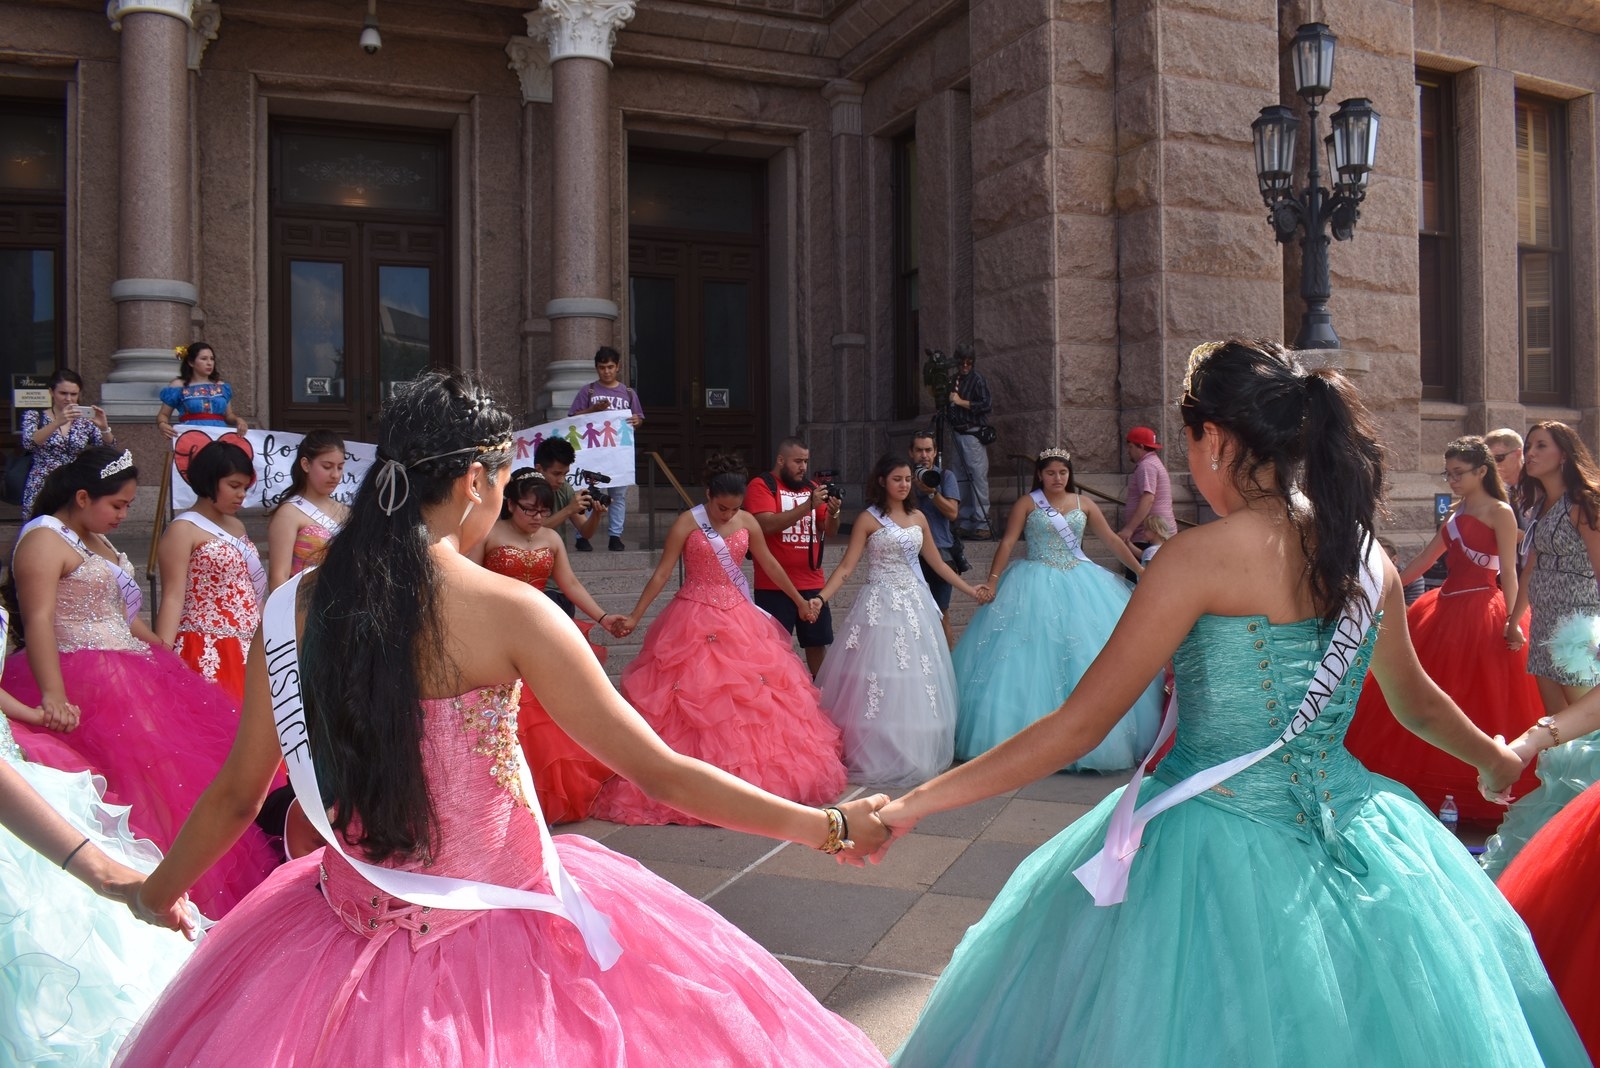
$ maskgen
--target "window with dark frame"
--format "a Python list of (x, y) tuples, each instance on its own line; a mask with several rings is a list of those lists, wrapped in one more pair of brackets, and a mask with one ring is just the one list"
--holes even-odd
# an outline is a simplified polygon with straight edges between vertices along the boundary
[(894, 379), (895, 418), (906, 419), (915, 417), (920, 410), (921, 348), (919, 317), (919, 238), (917, 216), (918, 193), (915, 130), (910, 130), (895, 139), (892, 148), (891, 178), (893, 231)]
[(1452, 82), (1448, 76), (1418, 70), (1415, 80), (1419, 123), (1418, 246), (1418, 275), (1421, 391), (1425, 399), (1454, 401), (1459, 399), (1459, 280), (1457, 250), (1457, 199)]
[[(58, 100), (0, 99), (0, 433), (10, 430), (13, 375), (47, 377), (63, 364), (64, 332), (64, 264), (66, 167), (65, 104)], [(98, 384), (91, 384), (86, 398), (97, 396)]]
[(1567, 275), (1566, 184), (1564, 145), (1565, 109), (1559, 102), (1518, 92), (1515, 104), (1515, 128), (1517, 173), (1518, 303), (1521, 397), (1523, 403), (1562, 404), (1569, 401), (1570, 371), (1567, 349), (1566, 296)]

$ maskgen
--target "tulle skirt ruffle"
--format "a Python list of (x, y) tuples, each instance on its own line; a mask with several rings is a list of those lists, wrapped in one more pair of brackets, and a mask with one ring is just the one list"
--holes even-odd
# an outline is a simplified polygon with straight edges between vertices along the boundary
[[(1006, 740), (1056, 709), (1069, 695), (1107, 642), (1130, 598), (1128, 583), (1089, 561), (1067, 570), (1024, 559), (1009, 565), (993, 602), (978, 609), (954, 651), (954, 668), (960, 694), (955, 746), (956, 758), (969, 760)], [(1159, 729), (1162, 711), (1162, 686), (1158, 676), (1096, 748), (1065, 770), (1109, 771), (1131, 768), (1146, 756)]]
[(598, 909), (608, 914), (624, 953), (612, 969), (602, 973), (588, 956), (574, 927), (548, 914), (510, 910), (487, 912), (441, 935), (395, 929), (369, 939), (342, 921), (317, 891), (319, 852), (285, 866), (213, 932), (121, 1053), (120, 1065), (224, 1064), (234, 1068), (334, 1065), (406, 1065), (412, 1068), (508, 1068), (532, 1065), (615, 1066), (724, 1065), (745, 1068), (856, 1068), (884, 1063), (865, 1035), (821, 1006), (778, 961), (721, 917), (632, 861), (576, 835), (554, 839), (563, 865)]
[[(192, 947), (181, 934), (143, 924), (119, 903), (101, 897), (59, 867), (59, 858), (44, 858), (0, 826), (0, 1064), (101, 1067), (190, 954)], [(127, 825), (127, 809), (103, 802), (100, 782), (86, 772), (70, 773), (27, 763), (4, 765), (18, 772), (53, 809), (114, 860), (141, 871), (150, 872), (162, 856), (152, 843), (136, 838)]]
[[(1101, 848), (1118, 791), (1028, 858), (956, 951), (894, 1063), (902, 1068), (1010, 1065), (1046, 1066), (1161, 1065), (1299, 1068), (1306, 1065), (1451, 1066), (1455, 1068), (1589, 1064), (1522, 923), (1455, 838), (1400, 788), (1383, 781), (1342, 831), (1367, 862), (1362, 876), (1333, 864), (1321, 846), (1198, 797), (1161, 814), (1147, 827), (1123, 903), (1098, 908), (1071, 873)], [(1166, 787), (1147, 781), (1141, 801)]]
[[(553, 720), (534, 695), (531, 688), (523, 683), (518, 711), (518, 738), (531, 772), (541, 811), (550, 824), (580, 821), (588, 817), (601, 786), (613, 776), (613, 771), (581, 747)], [(589, 644), (601, 664), (605, 664), (606, 648)], [(593, 625), (581, 621), (578, 625), (587, 638)]]
[[(12, 724), (16, 740), (30, 760), (66, 771), (91, 770), (105, 779), (107, 800), (131, 807), (130, 821), (135, 833), (168, 850), (185, 819), (226, 758), (239, 723), (239, 706), (225, 691), (194, 673), (169, 651), (152, 647), (146, 653), (100, 650), (69, 652), (59, 656), (67, 697), (82, 712), (78, 728), (65, 734), (22, 723)], [(253, 824), (233, 847), (191, 888), (191, 899), (209, 918), (219, 919), (267, 875), (278, 862), (265, 836)], [(14, 655), (7, 662), (0, 685), (24, 704), (36, 705), (41, 694), (24, 655)]]
[[(712, 764), (781, 797), (812, 806), (837, 800), (847, 785), (839, 730), (818, 709), (818, 692), (783, 629), (753, 605), (741, 600), (726, 609), (676, 596), (653, 623), (642, 650), (623, 672), (620, 691), (671, 749)], [(600, 819), (629, 824), (697, 824), (703, 822), (649, 799), (632, 782), (618, 776), (602, 787), (591, 814)]]
[(1505, 814), (1496, 833), (1487, 840), (1481, 863), (1491, 878), (1498, 879), (1524, 847), (1559, 811), (1600, 779), (1600, 730), (1542, 752), (1535, 765), (1540, 787), (1515, 802)]

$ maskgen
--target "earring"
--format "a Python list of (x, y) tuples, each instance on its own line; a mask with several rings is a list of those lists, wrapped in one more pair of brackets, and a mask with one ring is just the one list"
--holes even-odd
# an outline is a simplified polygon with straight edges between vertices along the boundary
[(1218, 457), (1214, 456), (1210, 459), (1210, 469), (1214, 471), (1219, 470), (1219, 461)]

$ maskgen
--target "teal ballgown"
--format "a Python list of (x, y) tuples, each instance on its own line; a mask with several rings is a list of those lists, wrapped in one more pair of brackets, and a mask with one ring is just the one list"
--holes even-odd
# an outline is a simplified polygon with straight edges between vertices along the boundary
[[(1059, 536), (1045, 513), (1036, 508), (1026, 516), (1027, 556), (1008, 565), (993, 602), (978, 609), (953, 652), (960, 703), (956, 731), (956, 757), (969, 760), (1004, 741), (1056, 709), (1072, 691), (1107, 642), (1131, 597), (1128, 582), (1078, 555)], [(1065, 770), (1114, 771), (1133, 767), (1146, 755), (1158, 732), (1162, 710), (1162, 689), (1159, 675), (1147, 686), (1135, 704), (1094, 750)], [(1065, 517), (1080, 543), (1086, 522), (1085, 512), (1075, 507)]]
[[(1582, 1066), (1590, 1063), (1522, 923), (1458, 841), (1399, 784), (1369, 772), (1342, 745), (1376, 632), (1375, 627), (1321, 715), (1296, 741), (1210, 790), (1155, 817), (1145, 831), (1122, 903), (1098, 908), (1072, 873), (1102, 847), (1117, 792), (1033, 854), (961, 942), (895, 1063), (899, 1066), (1253, 1066), (1360, 1065), (1364, 1068)], [(1206, 617), (1199, 619), (1175, 657), (1181, 715), (1175, 746), (1141, 790), (1141, 802), (1196, 772), (1273, 742), (1299, 705), (1332, 631), (1315, 619), (1274, 626), (1261, 617)]]
[(1541, 785), (1516, 801), (1506, 813), (1496, 833), (1488, 839), (1481, 863), (1491, 878), (1498, 879), (1531, 838), (1568, 804), (1600, 779), (1600, 730), (1543, 751), (1538, 758), (1535, 770)]

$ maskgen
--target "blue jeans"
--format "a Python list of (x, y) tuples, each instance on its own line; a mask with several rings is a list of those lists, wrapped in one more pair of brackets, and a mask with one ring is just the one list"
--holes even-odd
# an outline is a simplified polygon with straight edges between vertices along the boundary
[(607, 521), (608, 536), (620, 538), (623, 530), (627, 512), (628, 487), (620, 487), (603, 492), (608, 502)]

